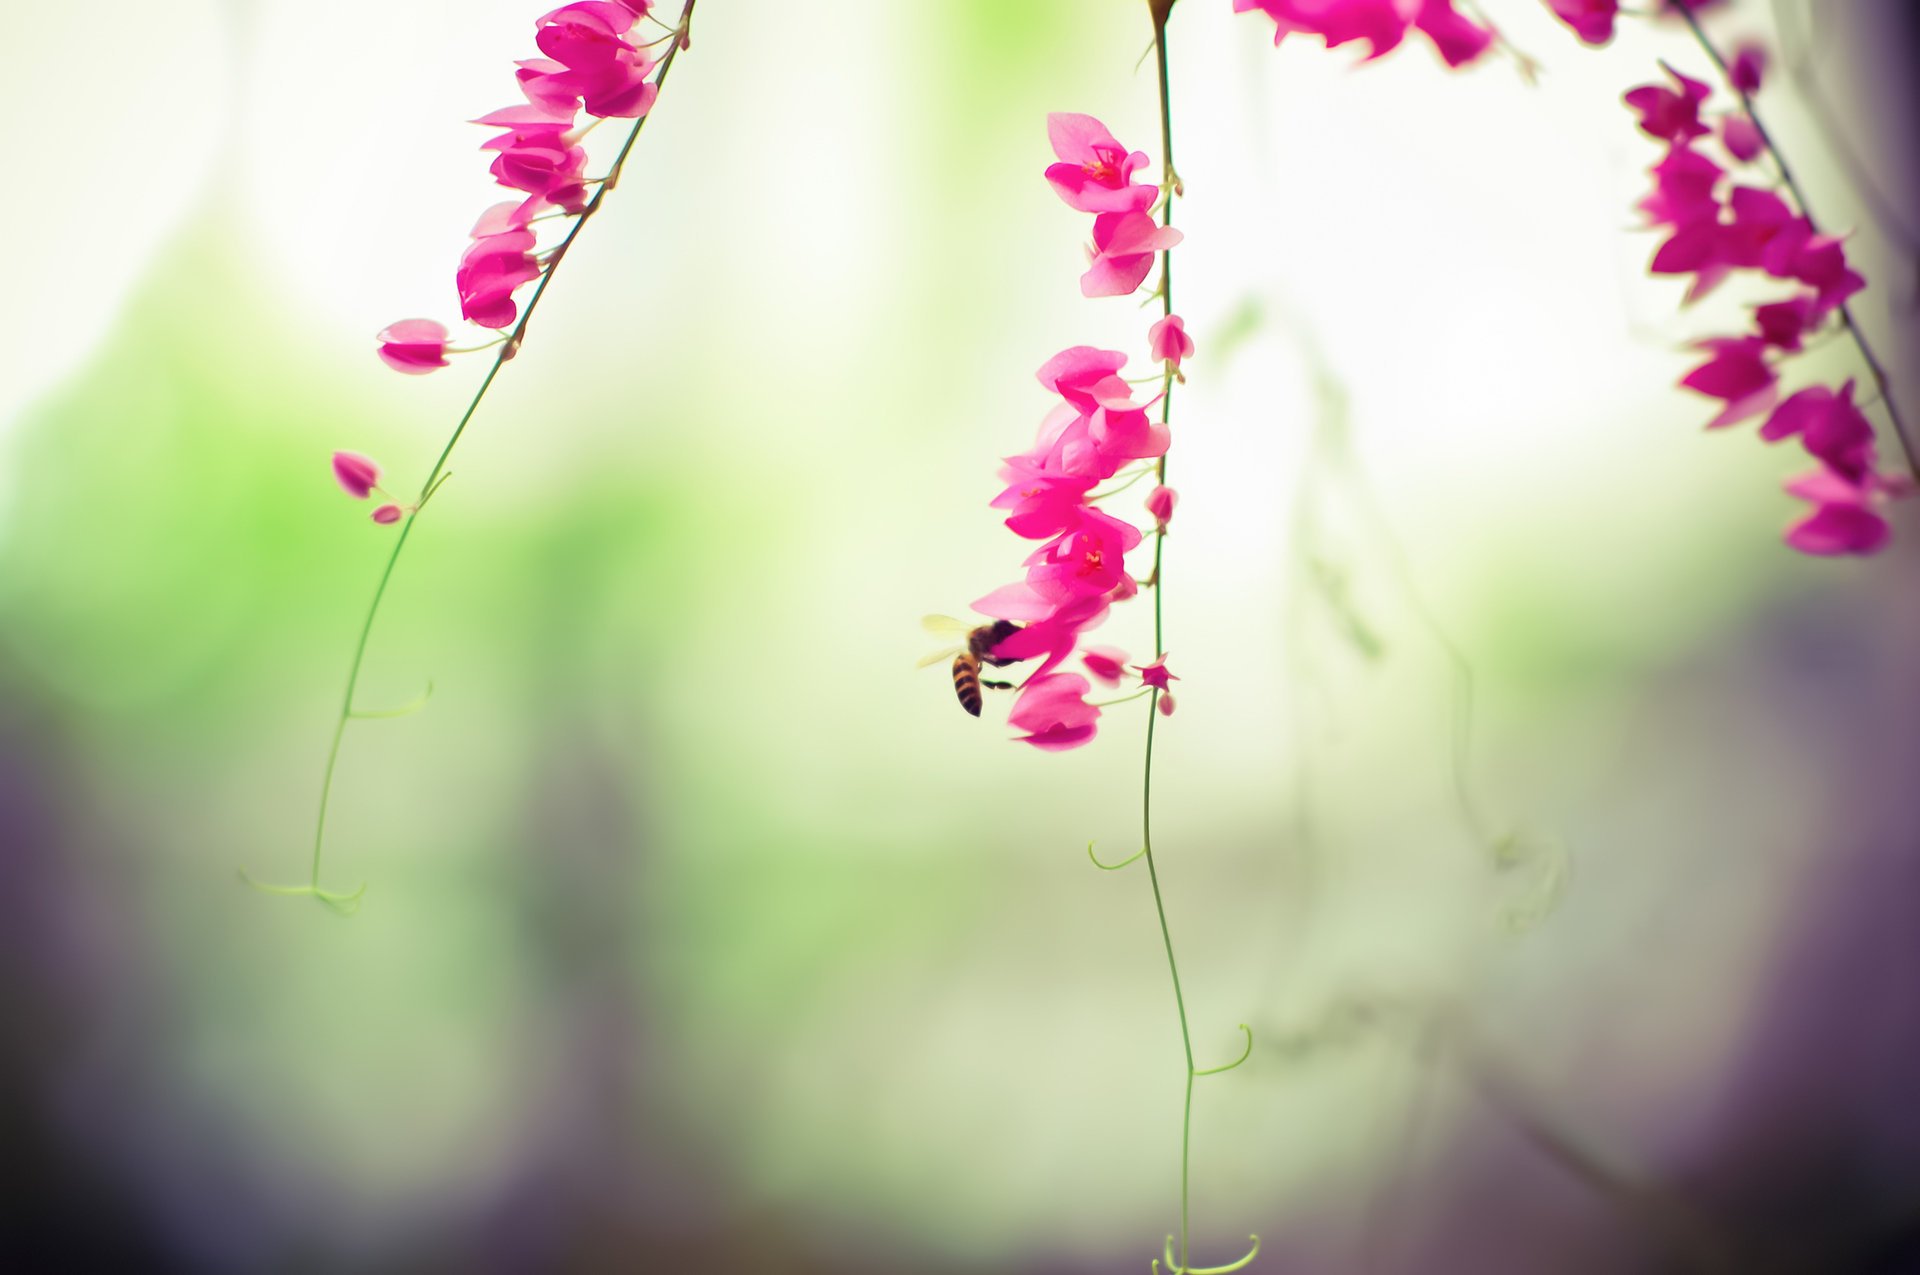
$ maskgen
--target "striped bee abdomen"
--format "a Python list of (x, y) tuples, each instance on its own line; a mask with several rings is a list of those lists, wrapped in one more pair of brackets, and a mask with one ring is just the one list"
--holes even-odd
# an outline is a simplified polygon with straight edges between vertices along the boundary
[(959, 702), (970, 715), (979, 717), (982, 710), (982, 696), (979, 678), (979, 658), (970, 652), (963, 652), (954, 659), (952, 667), (953, 684)]

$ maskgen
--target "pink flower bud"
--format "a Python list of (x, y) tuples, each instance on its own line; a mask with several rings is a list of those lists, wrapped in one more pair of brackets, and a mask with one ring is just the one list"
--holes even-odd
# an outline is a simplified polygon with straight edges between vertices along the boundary
[(380, 470), (372, 460), (361, 454), (345, 451), (336, 451), (332, 458), (333, 471), (339, 485), (354, 499), (365, 499), (377, 483)]
[(387, 525), (397, 522), (401, 519), (403, 512), (400, 505), (390, 503), (381, 505), (372, 511), (371, 516), (372, 520), (381, 525)]
[(1765, 149), (1765, 143), (1757, 127), (1749, 116), (1736, 113), (1727, 115), (1721, 122), (1721, 140), (1727, 151), (1736, 159), (1744, 163), (1757, 159)]
[(1117, 686), (1123, 678), (1126, 659), (1126, 652), (1110, 647), (1088, 647), (1082, 653), (1083, 664), (1096, 679), (1109, 686)]
[(1159, 527), (1164, 529), (1170, 520), (1177, 503), (1177, 492), (1172, 488), (1162, 485), (1154, 488), (1149, 494), (1145, 502), (1145, 507), (1154, 518)]
[(1169, 362), (1177, 369), (1183, 360), (1192, 357), (1195, 345), (1185, 331), (1184, 322), (1179, 315), (1169, 315), (1154, 323), (1149, 329), (1148, 338), (1150, 355), (1154, 360)]
[(1760, 90), (1767, 59), (1765, 49), (1756, 42), (1749, 41), (1742, 44), (1735, 51), (1728, 68), (1729, 80), (1737, 91), (1750, 96)]
[(1164, 691), (1158, 699), (1157, 708), (1161, 715), (1170, 717), (1175, 709), (1175, 700), (1173, 694)]
[(437, 322), (420, 318), (395, 322), (377, 335), (379, 356), (392, 368), (406, 374), (421, 375), (447, 365), (445, 354), (448, 337), (447, 329)]

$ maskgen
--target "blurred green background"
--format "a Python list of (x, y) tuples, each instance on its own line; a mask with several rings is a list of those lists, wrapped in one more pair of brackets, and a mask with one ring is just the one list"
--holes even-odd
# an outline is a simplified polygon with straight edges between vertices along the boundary
[[(351, 643), (391, 536), (331, 484), (331, 449), (368, 452), (407, 491), (432, 462), (483, 366), (402, 379), (374, 359), (370, 334), (401, 316), (455, 317), (451, 270), (491, 190), (470, 118), (509, 101), (539, 5), (110, 3), (15, 9), (0, 94), (29, 119), (59, 109), (1, 220), (22, 257), (0, 347), (0, 838), (5, 838), (7, 1250), (18, 1269), (1027, 1271), (1142, 1270), (1176, 1220), (1181, 1052), (1145, 874), (1094, 872), (1083, 848), (1130, 853), (1138, 824), (1141, 706), (1111, 712), (1090, 748), (1041, 756), (958, 711), (917, 624), (1015, 578), (1025, 551), (985, 505), (1048, 405), (1031, 370), (1072, 343), (1144, 351), (1144, 313), (1077, 295), (1084, 224), (1044, 184), (1046, 111), (1085, 110), (1160, 159), (1144, 5), (709, 3), (618, 190), (569, 258), (408, 549), (372, 643), (360, 701), (376, 708), (436, 688), (424, 713), (351, 726), (336, 783), (325, 882), (370, 890), (350, 920), (237, 882), (303, 879), (321, 763)], [(1744, 1243), (1801, 1270), (1896, 1270), (1920, 1185), (1920, 1133), (1899, 1082), (1916, 1061), (1916, 637), (1911, 518), (1878, 561), (1810, 562), (1779, 546), (1792, 457), (1699, 427), (1683, 342), (1738, 321), (1738, 296), (1684, 316), (1630, 225), (1654, 151), (1616, 100), (1663, 56), (1700, 71), (1682, 35), (1633, 26), (1597, 53), (1518, 0), (1488, 8), (1545, 70), (1532, 88), (1502, 61), (1450, 76), (1416, 46), (1362, 70), (1214, 0), (1184, 0), (1170, 28), (1183, 229), (1175, 299), (1200, 347), (1176, 403), (1165, 605), (1181, 708), (1158, 735), (1155, 839), (1202, 1065), (1231, 1058), (1244, 1020), (1259, 1044), (1245, 1069), (1201, 1083), (1194, 1125), (1195, 1260), (1227, 1261), (1259, 1230), (1269, 1271), (1561, 1272), (1706, 1269)], [(1852, 5), (1810, 51), (1848, 134), (1897, 193), (1913, 138), (1898, 5)], [(1762, 102), (1874, 281), (1861, 312), (1903, 373), (1913, 352), (1911, 248), (1875, 228), (1805, 102), (1781, 79)], [(1098, 638), (1148, 657), (1149, 615), (1122, 606)], [(1735, 4), (1726, 31), (1768, 33), (1769, 7)], [(1839, 344), (1805, 360), (1805, 376), (1852, 374)]]

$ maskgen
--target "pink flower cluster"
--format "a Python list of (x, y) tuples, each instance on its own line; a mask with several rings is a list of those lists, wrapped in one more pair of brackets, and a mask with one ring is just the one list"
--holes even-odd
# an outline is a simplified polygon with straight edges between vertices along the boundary
[[(538, 18), (535, 38), (542, 57), (519, 61), (516, 76), (524, 101), (482, 116), (474, 122), (500, 130), (480, 148), (495, 153), (490, 170), (497, 183), (519, 196), (488, 209), (476, 224), (454, 275), (462, 316), (478, 326), (499, 330), (510, 327), (519, 315), (514, 293), (540, 276), (544, 267), (530, 223), (544, 214), (578, 215), (587, 206), (592, 182), (586, 175), (587, 153), (580, 143), (587, 130), (602, 118), (638, 119), (650, 110), (658, 93), (652, 45), (634, 40), (634, 28), (647, 16), (653, 0), (580, 0)], [(414, 319), (393, 324), (377, 337), (380, 357), (396, 370), (418, 375), (446, 365), (448, 331), (431, 320)]]
[(1363, 39), (1368, 45), (1367, 61), (1382, 56), (1402, 44), (1409, 30), (1416, 30), (1428, 39), (1448, 66), (1457, 67), (1476, 59), (1493, 41), (1495, 33), (1458, 13), (1452, 0), (1234, 0), (1234, 12), (1261, 11), (1276, 23), (1275, 45), (1291, 34), (1320, 36), (1328, 48)]
[[(1058, 401), (1043, 420), (1032, 449), (1007, 459), (999, 474), (1007, 486), (992, 501), (1016, 536), (1039, 543), (1025, 560), (1025, 577), (974, 602), (975, 611), (1024, 625), (992, 651), (998, 659), (1042, 661), (1022, 685), (1010, 718), (1024, 742), (1049, 751), (1075, 747), (1093, 738), (1101, 708), (1085, 700), (1092, 684), (1079, 673), (1057, 671), (1077, 648), (1082, 634), (1102, 624), (1112, 604), (1133, 596), (1140, 589), (1125, 559), (1145, 538), (1141, 528), (1096, 508), (1096, 488), (1129, 466), (1149, 463), (1166, 454), (1171, 437), (1120, 374), (1128, 359), (1122, 352), (1075, 345), (1046, 362), (1036, 375)], [(1059, 161), (1046, 170), (1047, 179), (1070, 207), (1095, 215), (1093, 260), (1081, 283), (1086, 296), (1127, 295), (1137, 290), (1150, 270), (1153, 255), (1180, 242), (1180, 233), (1160, 225), (1150, 216), (1159, 188), (1132, 180), (1148, 157), (1121, 146), (1100, 122), (1084, 115), (1051, 114), (1049, 136)], [(1153, 325), (1149, 346), (1169, 377), (1194, 349), (1181, 321), (1174, 315)], [(1108, 648), (1088, 648), (1082, 658), (1092, 676), (1114, 686), (1122, 679), (1125, 654)], [(1173, 514), (1174, 491), (1156, 486), (1146, 502), (1160, 535)], [(1141, 668), (1143, 684), (1166, 688), (1164, 661)], [(1160, 709), (1172, 712), (1170, 695)]]
[[(1666, 234), (1651, 263), (1652, 273), (1690, 276), (1687, 302), (1704, 297), (1730, 277), (1743, 273), (1792, 285), (1789, 294), (1753, 307), (1749, 331), (1701, 340), (1706, 357), (1680, 383), (1721, 404), (1708, 427), (1721, 428), (1765, 414), (1759, 435), (1769, 442), (1796, 436), (1821, 468), (1787, 484), (1788, 492), (1814, 508), (1786, 531), (1787, 544), (1807, 554), (1872, 554), (1884, 545), (1890, 533), (1879, 508), (1912, 488), (1905, 476), (1878, 473), (1874, 429), (1855, 401), (1852, 379), (1836, 389), (1815, 385), (1781, 399), (1780, 369), (1813, 337), (1837, 324), (1840, 309), (1866, 282), (1849, 266), (1841, 236), (1821, 234), (1811, 220), (1768, 185), (1742, 183), (1729, 174), (1762, 158), (1767, 147), (1754, 122), (1740, 110), (1704, 117), (1710, 86), (1666, 68), (1670, 83), (1639, 86), (1624, 95), (1645, 134), (1668, 145), (1666, 154), (1651, 170), (1655, 189), (1639, 203), (1649, 225)], [(1734, 80), (1747, 94), (1759, 88), (1763, 64), (1757, 50), (1746, 49), (1730, 65)]]
[[(1490, 25), (1467, 18), (1455, 8), (1455, 0), (1234, 0), (1234, 12), (1261, 11), (1276, 23), (1275, 45), (1291, 34), (1319, 36), (1329, 48), (1360, 40), (1368, 44), (1367, 60), (1378, 58), (1398, 47), (1412, 30), (1426, 37), (1449, 67), (1460, 67), (1480, 57), (1500, 36)], [(1621, 9), (1620, 0), (1543, 0), (1547, 8), (1585, 43), (1599, 45), (1610, 42)], [(1664, 0), (1651, 10), (1657, 16), (1669, 15), (1682, 0)], [(1722, 0), (1688, 0), (1687, 7), (1698, 12)]]

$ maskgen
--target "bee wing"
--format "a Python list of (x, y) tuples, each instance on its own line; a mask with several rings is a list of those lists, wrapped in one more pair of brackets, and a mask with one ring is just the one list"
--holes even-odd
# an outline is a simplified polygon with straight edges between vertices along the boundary
[(943, 637), (964, 637), (970, 634), (974, 628), (978, 627), (977, 622), (971, 622), (944, 615), (927, 615), (922, 618), (922, 627), (931, 634)]
[(918, 661), (916, 667), (923, 668), (939, 663), (947, 661), (961, 654), (964, 648), (954, 647), (935, 652)]

